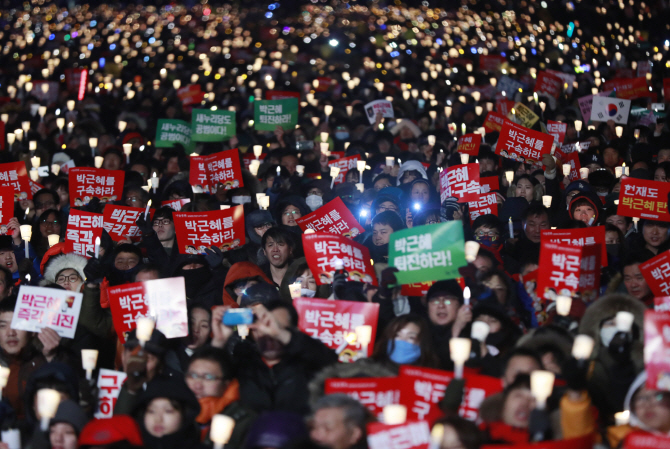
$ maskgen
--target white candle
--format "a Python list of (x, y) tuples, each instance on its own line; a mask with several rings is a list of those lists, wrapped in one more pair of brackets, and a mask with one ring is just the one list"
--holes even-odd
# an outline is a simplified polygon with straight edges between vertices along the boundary
[(508, 226), (509, 234), (510, 238), (514, 238), (514, 232), (512, 218), (510, 217), (508, 222)]
[(482, 343), (484, 343), (490, 331), (490, 326), (486, 323), (482, 321), (476, 321), (472, 323), (471, 334), (471, 338), (479, 341)]
[(465, 243), (465, 258), (468, 263), (472, 263), (476, 259), (480, 245), (478, 242), (474, 241), (468, 241), (466, 242)]
[(82, 359), (82, 367), (86, 372), (86, 376), (87, 380), (91, 380), (92, 377), (92, 373), (96, 366), (98, 355), (98, 350), (92, 349), (81, 349)]
[(634, 228), (636, 233), (638, 232), (638, 223), (640, 219), (639, 217), (633, 217), (632, 219), (634, 224)]
[(543, 205), (547, 208), (549, 208), (551, 206), (552, 202), (552, 196), (548, 195), (543, 195), (542, 197)]
[(145, 211), (145, 220), (149, 219), (148, 218), (148, 214), (150, 209), (151, 203), (152, 205), (152, 200), (150, 199), (147, 204)]
[(136, 336), (142, 347), (144, 347), (144, 344), (150, 339), (154, 329), (155, 325), (155, 321), (148, 317), (139, 317), (136, 321)]
[(592, 353), (594, 345), (594, 340), (589, 336), (584, 334), (576, 335), (573, 345), (572, 350), (572, 354), (575, 359), (580, 360), (584, 360), (589, 359)]
[(632, 313), (625, 311), (618, 311), (615, 317), (615, 321), (617, 330), (621, 332), (630, 332), (632, 325), (634, 321), (634, 316)]
[(623, 171), (623, 167), (619, 166), (618, 166), (616, 167), (615, 168), (615, 172), (616, 178), (620, 178), (622, 175)]
[(562, 168), (564, 177), (565, 176), (569, 176), (570, 172), (571, 172), (571, 168), (572, 168), (570, 164), (563, 164)]
[(368, 352), (368, 346), (371, 341), (372, 331), (372, 327), (369, 325), (359, 325), (354, 330), (358, 341), (361, 345), (361, 351), (363, 356), (367, 356)]
[(621, 426), (626, 425), (629, 423), (630, 415), (630, 411), (628, 410), (623, 410), (625, 411), (615, 413), (614, 415), (615, 419), (615, 423), (617, 426)]
[(471, 344), (471, 340), (468, 338), (451, 338), (449, 341), (450, 355), (455, 367), (454, 371), (456, 379), (463, 379), (463, 373), (464, 363), (470, 358)]
[(292, 299), (299, 298), (301, 293), (301, 290), (302, 286), (300, 282), (294, 282), (296, 283), (289, 284), (289, 289), (290, 295)]
[(154, 195), (155, 194), (157, 189), (159, 186), (159, 179), (157, 176), (156, 172), (153, 172), (153, 175), (151, 179), (151, 184), (153, 191)]
[(405, 423), (407, 416), (407, 409), (404, 405), (396, 404), (390, 404), (383, 407), (383, 418), (384, 424), (390, 425), (394, 425), (401, 424)]
[(469, 287), (466, 286), (463, 292), (464, 305), (470, 305), (471, 292)]
[(31, 225), (21, 225), (20, 227), (20, 231), (21, 237), (24, 241), (25, 245), (25, 257), (29, 259), (29, 241), (31, 237), (32, 233), (32, 229)]
[(49, 426), (49, 420), (55, 416), (60, 400), (60, 394), (57, 390), (44, 388), (39, 390), (37, 393), (37, 411), (40, 415), (41, 429), (43, 431), (47, 431)]
[(560, 295), (556, 297), (556, 313), (562, 316), (566, 316), (570, 313), (572, 301), (572, 297), (564, 295)]
[(531, 373), (530, 384), (531, 382), (531, 391), (537, 402), (537, 409), (542, 410), (546, 407), (546, 400), (551, 395), (553, 388), (555, 377), (553, 372), (542, 370), (536, 370)]
[(94, 248), (95, 253), (94, 254), (95, 258), (98, 259), (99, 257), (100, 239), (100, 237), (96, 237)]
[(589, 169), (587, 168), (580, 168), (580, 175), (581, 179), (587, 179), (589, 175)]
[(48, 235), (49, 246), (51, 247), (59, 243), (60, 239), (60, 236), (56, 234), (52, 234)]
[(507, 182), (511, 184), (513, 180), (514, 176), (514, 172), (512, 171), (507, 171), (506, 170), (505, 175)]
[(232, 434), (235, 424), (234, 419), (228, 416), (219, 414), (213, 416), (211, 423), (210, 434), (210, 440), (213, 442), (216, 449), (222, 449), (224, 445), (228, 443)]

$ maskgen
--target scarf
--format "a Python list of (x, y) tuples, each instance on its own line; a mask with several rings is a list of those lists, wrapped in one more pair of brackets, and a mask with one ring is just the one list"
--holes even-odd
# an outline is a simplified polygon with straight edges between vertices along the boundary
[(502, 441), (513, 444), (528, 444), (530, 436), (527, 429), (513, 427), (503, 422), (502, 421), (488, 423), (486, 427), (489, 433), (491, 440), (498, 441)]
[(200, 412), (195, 421), (202, 425), (208, 425), (214, 415), (220, 412), (232, 403), (238, 400), (240, 396), (239, 391), (239, 383), (237, 379), (233, 379), (228, 386), (221, 397), (207, 397), (199, 399), (200, 408)]

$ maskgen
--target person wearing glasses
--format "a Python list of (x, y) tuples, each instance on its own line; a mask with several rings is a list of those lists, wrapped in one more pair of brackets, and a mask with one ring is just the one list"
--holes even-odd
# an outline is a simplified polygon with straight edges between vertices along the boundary
[(304, 199), (296, 195), (290, 195), (279, 201), (275, 209), (275, 216), (276, 220), (281, 226), (290, 231), (298, 233), (302, 233), (298, 225), (297, 220), (310, 213), (310, 209), (307, 206)]
[(129, 185), (125, 190), (123, 197), (125, 205), (132, 207), (146, 208), (147, 203), (149, 199), (149, 193), (144, 190), (138, 185)]
[(248, 429), (256, 416), (254, 412), (240, 403), (239, 381), (233, 377), (234, 367), (227, 353), (222, 349), (209, 346), (204, 346), (196, 351), (191, 358), (184, 375), (187, 386), (195, 395), (200, 405), (200, 413), (195, 420), (203, 431), (208, 433), (212, 417), (216, 414), (222, 414), (235, 419), (235, 425), (231, 439), (228, 444), (232, 447), (241, 447)]
[(146, 254), (150, 262), (161, 267), (164, 273), (172, 273), (177, 268), (179, 252), (176, 246), (176, 236), (173, 218), (173, 209), (167, 206), (163, 206), (155, 212), (150, 223), (145, 219), (143, 214), (140, 215), (136, 223), (142, 234), (142, 240), (139, 246), (146, 250)]
[(58, 285), (71, 292), (80, 292), (85, 279), (84, 268), (88, 262), (86, 258), (73, 253), (69, 253), (53, 257), (48, 263), (44, 272), (44, 276), (45, 280)]
[(59, 211), (55, 209), (48, 209), (40, 215), (37, 223), (33, 227), (30, 243), (34, 249), (39, 259), (43, 257), (45, 253), (50, 247), (48, 239), (48, 235), (57, 235), (62, 239), (65, 228), (63, 225)]

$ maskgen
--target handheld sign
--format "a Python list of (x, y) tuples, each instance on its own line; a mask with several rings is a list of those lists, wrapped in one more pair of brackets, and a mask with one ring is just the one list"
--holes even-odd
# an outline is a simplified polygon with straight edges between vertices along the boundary
[(353, 215), (345, 205), (340, 197), (337, 197), (311, 213), (296, 220), (298, 224), (303, 231), (310, 229), (316, 232), (324, 232), (341, 235), (352, 238), (364, 232), (364, 228), (360, 225)]
[[(113, 241), (118, 242), (130, 237), (132, 241), (136, 242), (140, 241), (142, 234), (136, 224), (140, 215), (146, 213), (143, 208), (107, 204), (104, 209), (103, 214), (103, 229), (108, 232)], [(146, 221), (151, 221), (151, 211)]]
[(502, 127), (499, 140), (496, 145), (495, 153), (503, 157), (525, 163), (534, 163), (542, 160), (542, 155), (550, 153), (554, 139), (551, 135), (529, 129), (511, 122), (506, 122)]
[(155, 146), (157, 148), (168, 148), (173, 146), (176, 144), (180, 144), (187, 148), (191, 148), (191, 126), (186, 122), (182, 120), (172, 119), (159, 119), (157, 125), (156, 131)]
[(68, 218), (68, 222), (66, 230), (65, 249), (67, 253), (73, 252), (84, 257), (90, 258), (89, 252), (94, 253), (95, 239), (102, 236), (104, 218), (102, 214), (88, 212), (75, 209), (71, 209)]
[(99, 389), (98, 398), (98, 408), (94, 415), (94, 417), (98, 419), (111, 418), (113, 415), (114, 408), (122, 386), (127, 376), (125, 372), (112, 370), (101, 368), (99, 371), (97, 385)]
[(299, 102), (297, 98), (289, 98), (278, 100), (258, 100), (254, 101), (254, 129), (262, 131), (274, 131), (278, 126), (285, 130), (293, 129), (297, 123), (298, 119), (298, 108)]
[(463, 226), (461, 222), (452, 221), (450, 222), (419, 226), (392, 233), (389, 242), (389, 265), (398, 269), (396, 277), (399, 284), (406, 284), (447, 279), (453, 279), (459, 277), (458, 269), (466, 265), (464, 246)]
[(458, 153), (465, 154), (476, 157), (478, 155), (479, 149), (481, 143), (482, 135), (474, 133), (469, 133), (471, 134), (466, 134), (460, 137), (458, 141), (457, 150)]
[(302, 238), (305, 257), (308, 265), (313, 275), (317, 285), (328, 284), (332, 283), (332, 274), (335, 270), (335, 264), (337, 260), (341, 260), (344, 268), (348, 274), (348, 280), (377, 285), (377, 279), (374, 269), (371, 264), (371, 260), (368, 248), (363, 245), (343, 236), (326, 233), (314, 233), (310, 234), (303, 234)]
[(627, 124), (632, 101), (618, 98), (595, 96), (597, 97), (593, 97), (591, 114), (590, 119), (593, 121), (606, 122), (612, 119), (615, 123), (622, 124)]
[(27, 172), (25, 162), (13, 162), (0, 164), (0, 187), (11, 187), (14, 192), (15, 200), (32, 199), (32, 192), (29, 183), (30, 179)]
[(191, 141), (196, 142), (221, 142), (228, 139), (236, 134), (236, 115), (235, 111), (202, 109), (192, 109), (191, 132)]
[(431, 442), (431, 435), (428, 422), (424, 421), (407, 421), (402, 424), (384, 424), (380, 422), (374, 422), (366, 425), (367, 435), (367, 446), (371, 449), (428, 449)]
[(646, 385), (648, 389), (666, 391), (670, 391), (670, 360), (667, 355), (670, 350), (670, 313), (666, 312), (656, 312), (652, 310), (646, 310), (644, 317), (644, 360), (647, 373), (647, 378)]
[(448, 168), (440, 173), (440, 199), (443, 203), (448, 197), (455, 197), (460, 202), (476, 201), (479, 197), (480, 188), (479, 175), (480, 175), (478, 162), (473, 164), (455, 165)]
[(0, 187), (0, 235), (4, 235), (8, 233), (7, 225), (9, 221), (14, 215), (14, 207), (15, 203), (14, 190), (12, 187), (5, 187)]
[(670, 296), (670, 251), (666, 251), (661, 253), (649, 260), (639, 265), (639, 269), (652, 292), (657, 297), (665, 297)]
[(350, 156), (336, 159), (328, 162), (328, 167), (336, 167), (340, 169), (338, 176), (335, 178), (334, 183), (336, 185), (344, 182), (347, 174), (351, 170), (357, 170), (357, 161), (361, 160), (360, 155), (353, 155), (355, 156)]
[(99, 198), (101, 202), (110, 202), (122, 199), (125, 174), (122, 170), (109, 170), (85, 167), (73, 167), (69, 173), (69, 184), (70, 206), (79, 207), (87, 205), (92, 198)]
[(12, 329), (34, 332), (40, 332), (42, 328), (48, 327), (54, 330), (62, 337), (73, 338), (79, 317), (83, 294), (65, 290), (41, 287), (21, 286), (19, 290), (18, 297), (11, 324)]
[(205, 249), (215, 245), (224, 252), (233, 249), (240, 247), (245, 244), (244, 211), (243, 206), (237, 206), (228, 209), (203, 212), (175, 212), (173, 216), (179, 252), (183, 254), (206, 254)]
[(232, 149), (205, 156), (194, 156), (190, 158), (190, 162), (189, 183), (194, 186), (199, 185), (207, 189), (211, 192), (215, 192), (220, 186), (226, 190), (242, 187), (243, 183), (239, 154), (237, 149)]
[(387, 405), (398, 404), (400, 395), (400, 386), (397, 377), (372, 377), (370, 378), (336, 378), (326, 379), (324, 393), (328, 395), (340, 393), (345, 394), (357, 400), (372, 412), (377, 417), (381, 420), (383, 408)]
[(374, 124), (376, 119), (377, 114), (381, 114), (382, 117), (387, 118), (394, 118), (394, 114), (393, 107), (392, 103), (386, 100), (375, 100), (365, 105), (366, 114), (370, 124)]
[(638, 179), (630, 177), (625, 177), (621, 182), (619, 198), (619, 204), (617, 208), (617, 213), (622, 216), (642, 218), (660, 221), (670, 221), (670, 213), (668, 213), (668, 195), (670, 192), (670, 183)]
[(558, 99), (561, 93), (562, 93), (563, 83), (562, 79), (556, 76), (545, 71), (538, 72), (534, 92), (546, 94), (556, 99)]

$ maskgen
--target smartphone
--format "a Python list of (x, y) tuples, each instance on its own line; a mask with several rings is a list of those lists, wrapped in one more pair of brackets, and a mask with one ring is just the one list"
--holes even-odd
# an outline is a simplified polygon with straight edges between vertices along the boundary
[(227, 311), (225, 313), (222, 320), (223, 324), (227, 326), (248, 325), (253, 323), (253, 310), (246, 308), (238, 308), (236, 309), (230, 309)]
[(314, 142), (312, 141), (298, 141), (300, 142), (296, 142), (296, 149), (299, 151), (310, 150), (314, 148)]

